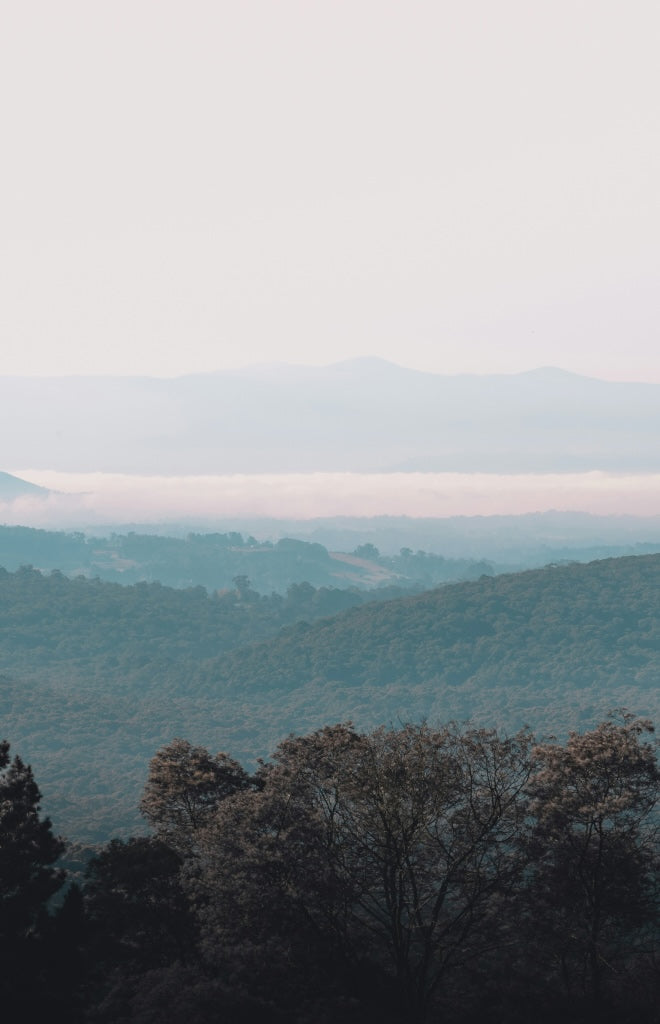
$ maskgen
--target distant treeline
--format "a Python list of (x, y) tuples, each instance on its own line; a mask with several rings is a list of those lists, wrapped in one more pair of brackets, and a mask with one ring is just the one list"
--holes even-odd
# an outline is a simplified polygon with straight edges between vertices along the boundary
[(68, 856), (88, 861), (74, 884), (57, 865), (64, 847), (40, 812), (40, 795), (30, 768), (3, 743), (0, 752), (0, 996), (7, 1019), (150, 1024), (426, 1024), (526, 1024), (656, 1023), (660, 986), (660, 844), (657, 815), (660, 777), (652, 724), (621, 709), (589, 731), (571, 734), (565, 741), (538, 742), (528, 729), (511, 736), (486, 728), (410, 724), (361, 732), (346, 722), (288, 738), (251, 774), (234, 758), (175, 738), (151, 759), (140, 807), (152, 834), (111, 841), (87, 859), (79, 849)]
[(83, 575), (121, 583), (157, 582), (178, 588), (202, 586), (211, 591), (233, 589), (236, 576), (249, 579), (251, 586), (261, 594), (284, 593), (294, 584), (308, 582), (316, 587), (367, 588), (394, 586), (404, 589), (420, 589), (455, 580), (470, 579), (494, 572), (493, 564), (483, 559), (450, 558), (404, 548), (398, 556), (381, 558), (376, 547), (370, 544), (363, 546), (361, 558), (359, 552), (331, 553), (320, 543), (284, 537), (276, 542), (258, 540), (234, 531), (226, 533), (191, 533), (185, 538), (133, 532), (102, 537), (88, 536), (81, 532), (59, 532), (23, 527), (0, 526), (0, 565), (11, 571), (27, 565), (45, 571), (58, 570), (69, 576)]

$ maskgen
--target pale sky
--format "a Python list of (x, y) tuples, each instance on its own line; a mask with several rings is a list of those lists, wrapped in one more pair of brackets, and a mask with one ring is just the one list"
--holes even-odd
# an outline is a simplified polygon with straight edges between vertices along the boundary
[(365, 354), (436, 372), (517, 372), (548, 364), (605, 378), (660, 380), (660, 117), (660, 6), (656, 0), (405, 0), (111, 0), (5, 0), (0, 9), (0, 374), (101, 373), (171, 375), (274, 361), (322, 364)]

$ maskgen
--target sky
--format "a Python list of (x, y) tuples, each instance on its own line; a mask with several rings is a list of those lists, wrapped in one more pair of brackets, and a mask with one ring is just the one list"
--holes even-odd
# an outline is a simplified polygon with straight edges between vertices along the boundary
[(660, 381), (660, 242), (659, 7), (656, 0), (554, 0), (553, 4), (514, 0), (405, 0), (158, 0), (23, 0), (4, 3), (0, 15), (0, 96), (3, 154), (0, 164), (0, 373), (39, 375), (79, 373), (170, 376), (276, 361), (319, 365), (370, 354), (433, 373), (518, 372), (549, 364), (601, 378)]

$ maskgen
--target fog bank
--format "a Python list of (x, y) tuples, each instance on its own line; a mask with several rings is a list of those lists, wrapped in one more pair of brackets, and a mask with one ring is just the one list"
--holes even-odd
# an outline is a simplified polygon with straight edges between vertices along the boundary
[(378, 474), (339, 473), (170, 476), (147, 476), (99, 473), (69, 473), (27, 469), (16, 472), (22, 478), (51, 490), (46, 498), (26, 496), (0, 504), (0, 519), (3, 523), (47, 527), (73, 528), (105, 523), (224, 519), (228, 517), (283, 517), (297, 519), (342, 515), (353, 516), (398, 515), (429, 517), (520, 514), (548, 510), (576, 510), (603, 515), (657, 515), (660, 511), (660, 474), (610, 474), (603, 472), (564, 474), (520, 474), (400, 473)]

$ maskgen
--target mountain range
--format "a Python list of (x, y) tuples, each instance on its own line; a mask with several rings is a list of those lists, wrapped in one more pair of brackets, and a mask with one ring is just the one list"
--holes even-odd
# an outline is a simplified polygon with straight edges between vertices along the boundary
[(31, 467), (73, 472), (99, 471), (150, 474), (200, 474), (339, 471), (368, 472), (416, 471), (509, 472), (563, 472), (596, 470), (646, 472), (660, 470), (660, 384), (607, 382), (548, 368), (512, 375), (444, 375), (419, 372), (376, 359), (359, 359), (324, 367), (272, 365), (168, 379), (140, 377), (0, 377), (0, 464), (10, 468)]

